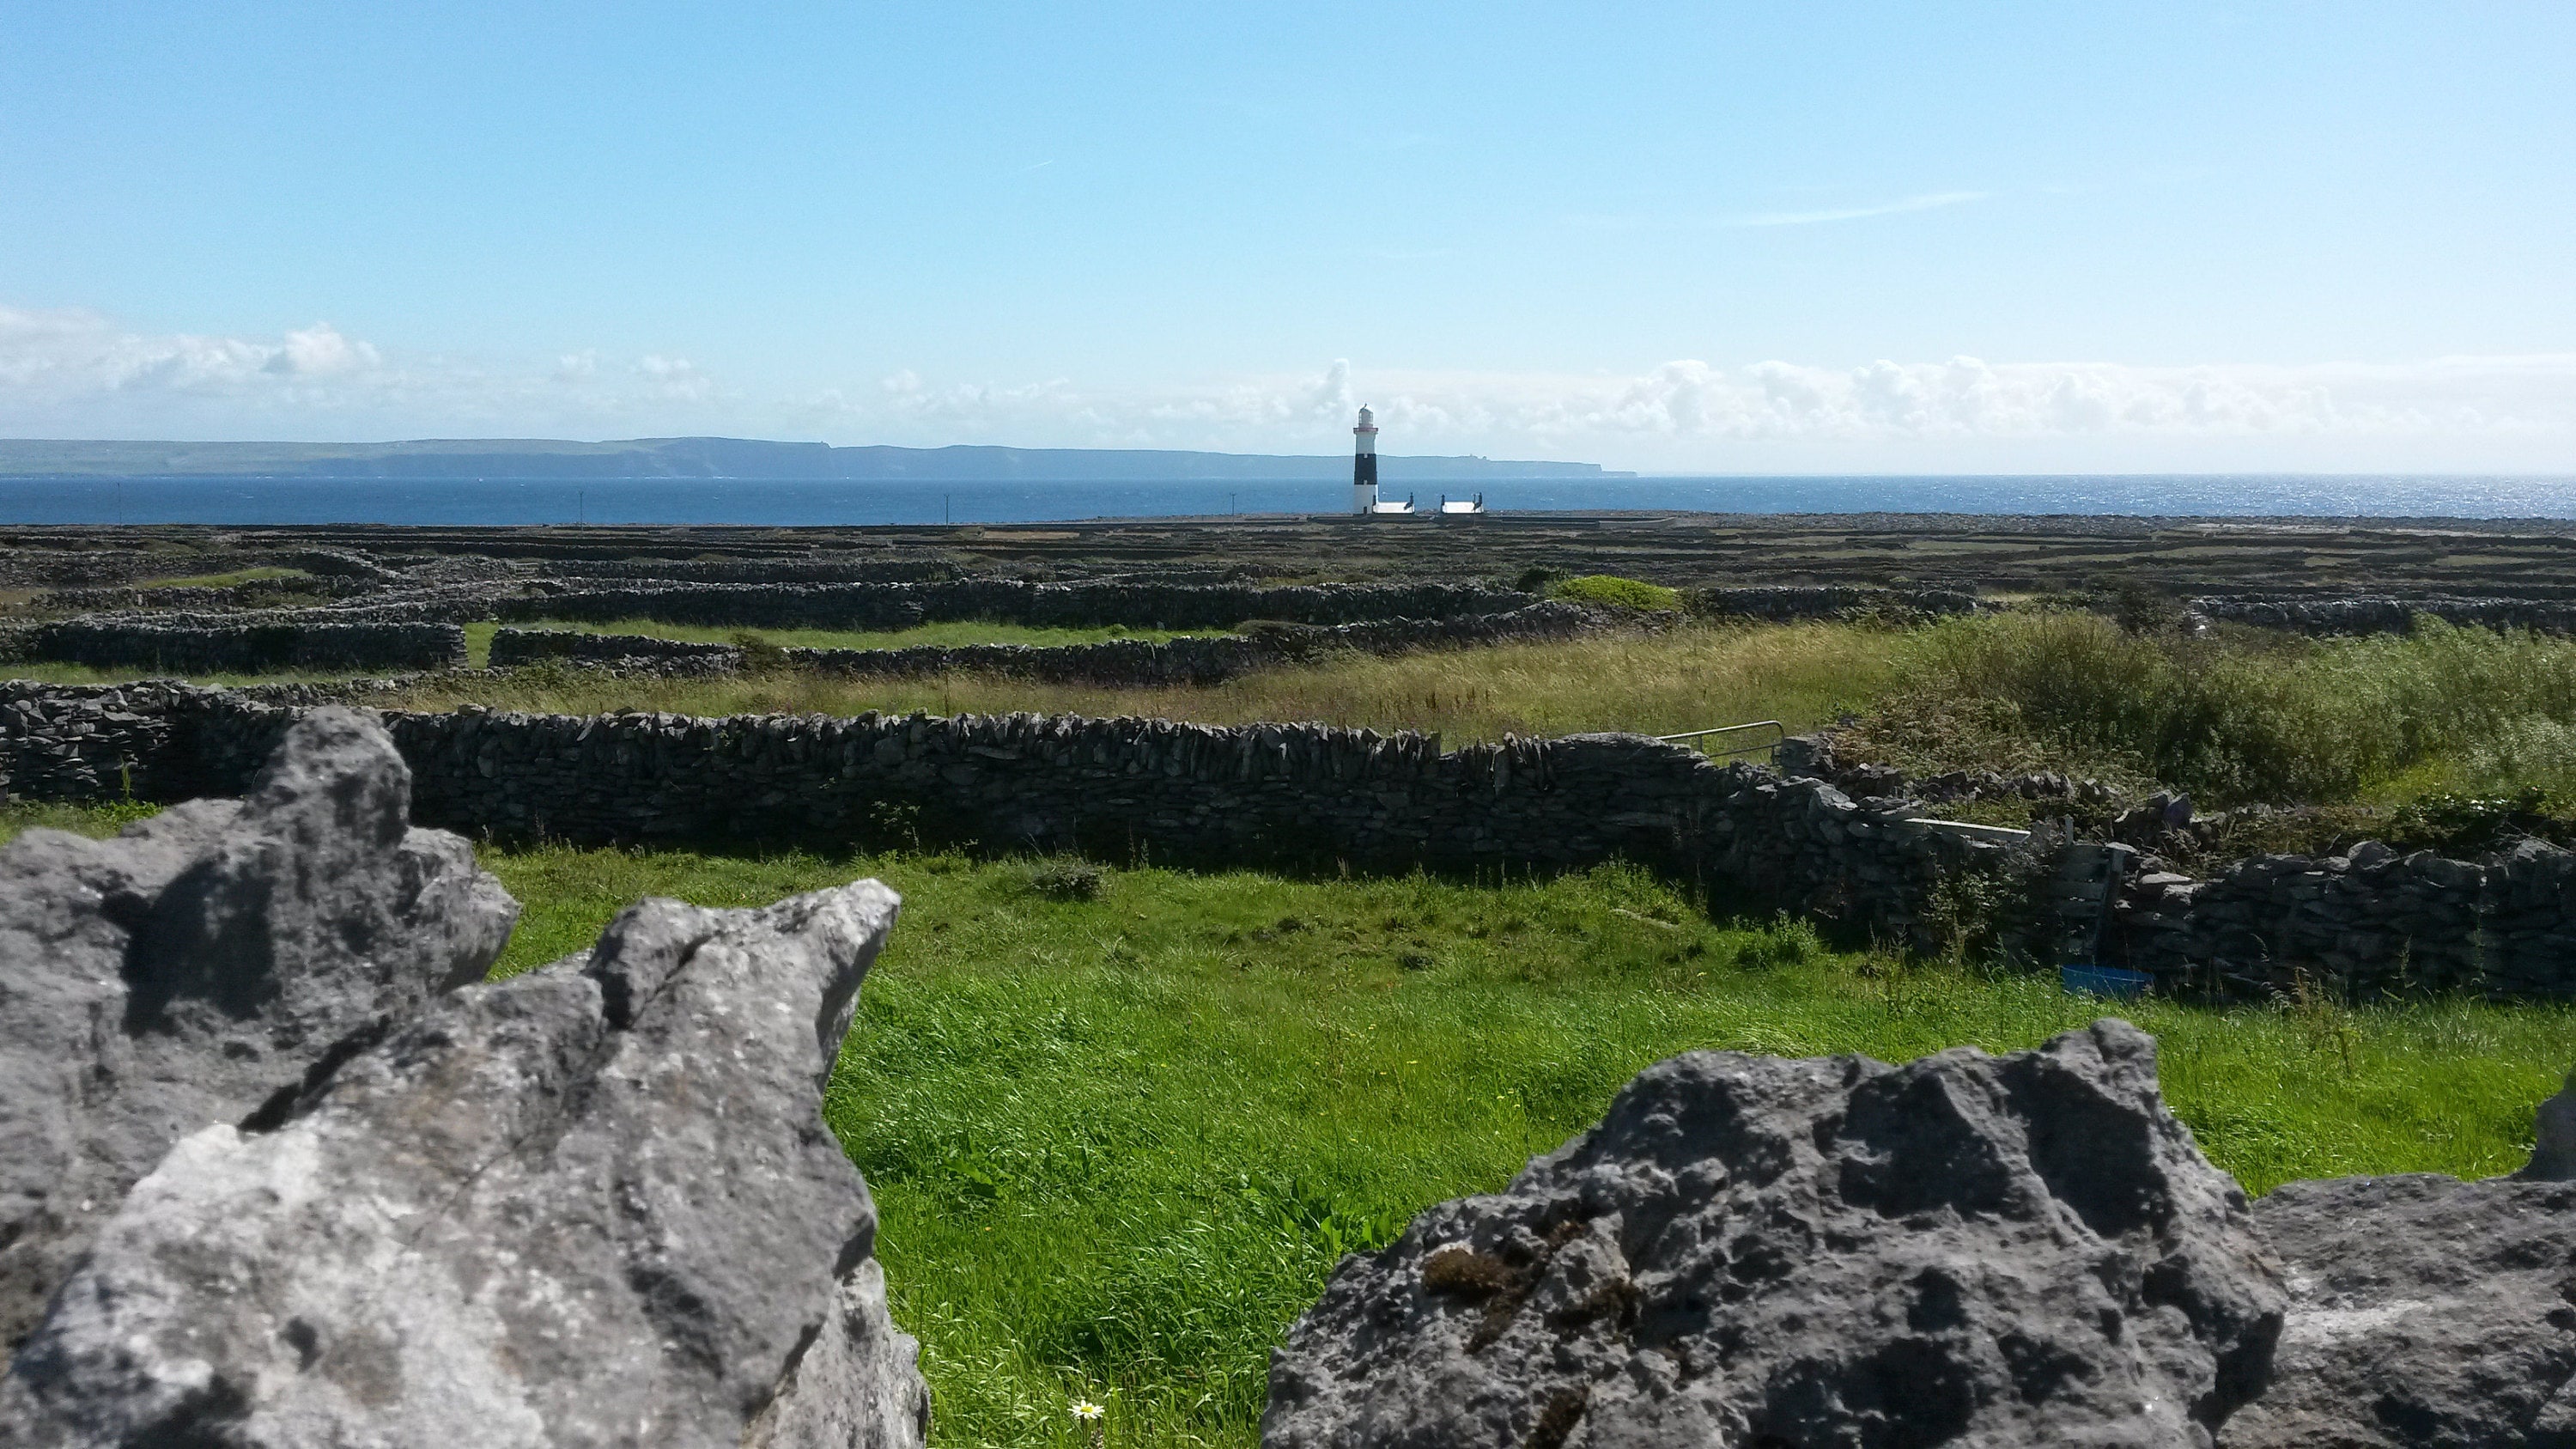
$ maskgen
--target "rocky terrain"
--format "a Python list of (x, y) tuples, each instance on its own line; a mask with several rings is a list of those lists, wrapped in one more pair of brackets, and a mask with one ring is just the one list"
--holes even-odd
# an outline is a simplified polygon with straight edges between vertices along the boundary
[(408, 829), (409, 778), (380, 728), (352, 713), (324, 710), (298, 723), (248, 799), (183, 805), (104, 844), (33, 831), (0, 853), (0, 1141), (5, 1141), (13, 1358), (0, 1388), (0, 1444), (37, 1446), (906, 1445), (921, 1443), (929, 1410), (912, 1343), (887, 1320), (868, 1190), (820, 1118), (819, 1094), (899, 902), (871, 880), (742, 912), (646, 901), (618, 918), (590, 951), (501, 983), (480, 984), (517, 910), (453, 836)]
[[(410, 827), (412, 776), (374, 716), (328, 707), (295, 717), (241, 799), (182, 803), (104, 843), (35, 830), (0, 851), (0, 1247), (11, 1357), (0, 1387), (0, 1445), (9, 1449), (723, 1445), (778, 1449), (923, 1444), (931, 1411), (912, 1340), (889, 1319), (868, 1189), (819, 1114), (819, 1097), (900, 902), (872, 880), (732, 912), (648, 899), (624, 912), (587, 951), (502, 982), (484, 981), (517, 911), (458, 837)], [(1276, 1355), (1263, 1440), (1271, 1447), (2161, 1445), (2378, 1449), (2576, 1445), (2576, 1080), (2538, 1111), (2531, 1162), (2515, 1178), (2471, 1183), (2424, 1175), (2293, 1183), (2252, 1204), (2163, 1106), (2150, 1039), (2112, 1019), (2007, 1057), (1961, 1048), (1905, 1064), (1691, 1052), (1640, 1073), (1592, 1131), (1535, 1162), (1503, 1192), (1430, 1208), (1385, 1252), (1349, 1258)]]
[(243, 799), (192, 801), (151, 818), (110, 843), (32, 830), (0, 855), (0, 1336), (15, 1345), (123, 1195), (183, 1136), (208, 1123), (244, 1119), (317, 1062), (385, 1033), (435, 996), (482, 977), (505, 943), (519, 909), (456, 835), (409, 827), (410, 773), (380, 728), (345, 710), (321, 710), (303, 718)]
[(1263, 1438), (1269, 1449), (1468, 1446), (1927, 1445), (2561, 1446), (2576, 1442), (2576, 1187), (2561, 1177), (2576, 1088), (2543, 1110), (2543, 1144), (2522, 1179), (2479, 1183), (2424, 1176), (2292, 1184), (2254, 1205), (2203, 1157), (2159, 1099), (2151, 1040), (2107, 1020), (2011, 1057), (1958, 1049), (1895, 1068), (1858, 1058), (1797, 1060), (1695, 1052), (1647, 1069), (1622, 1092), (1596, 1129), (1532, 1165), (1503, 1192), (1431, 1208), (1385, 1253), (1348, 1260), (1275, 1357)]
[(2562, 520), (2250, 518), (1852, 514), (1538, 513), (1378, 527), (1339, 517), (1166, 518), (1004, 526), (755, 527), (600, 526), (548, 528), (344, 525), (227, 528), (191, 525), (18, 527), (0, 530), (0, 588), (101, 587), (273, 564), (346, 579), (377, 569), (406, 581), (610, 578), (753, 582), (927, 579), (977, 574), (1051, 579), (1141, 573), (1160, 580), (1479, 578), (1511, 581), (1532, 568), (1622, 575), (1680, 587), (1839, 585), (1999, 593), (2082, 592), (2135, 584), (2172, 597), (2496, 596), (2527, 600), (2576, 599), (2576, 526)]

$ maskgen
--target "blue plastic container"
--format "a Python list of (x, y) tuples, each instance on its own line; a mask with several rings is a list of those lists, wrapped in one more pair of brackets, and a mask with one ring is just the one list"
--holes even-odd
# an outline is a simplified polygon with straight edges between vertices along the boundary
[(2129, 999), (2142, 995), (2153, 980), (2148, 974), (2122, 969), (2083, 964), (2061, 965), (2060, 973), (2063, 989), (2069, 994), (2121, 999)]

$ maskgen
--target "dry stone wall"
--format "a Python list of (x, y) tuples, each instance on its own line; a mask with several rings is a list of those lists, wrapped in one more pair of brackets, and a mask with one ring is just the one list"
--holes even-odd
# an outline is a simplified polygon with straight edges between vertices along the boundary
[(1688, 591), (1692, 611), (1705, 616), (1750, 618), (1773, 622), (1832, 618), (1854, 613), (1896, 612), (1941, 615), (1968, 613), (1994, 606), (1971, 593), (1951, 590), (1901, 589), (1861, 586), (1776, 586), (1772, 587), (1718, 587)]
[(2205, 617), (2318, 636), (2334, 636), (2412, 632), (2417, 616), (2433, 617), (2455, 625), (2526, 629), (2559, 633), (2576, 632), (2576, 602), (2507, 597), (2372, 597), (2306, 600), (2226, 597), (2192, 599), (2190, 607)]
[(188, 556), (155, 551), (98, 547), (88, 540), (37, 541), (22, 533), (0, 550), (0, 587), (37, 589), (119, 584), (138, 579), (169, 576), (189, 568)]
[[(1612, 616), (1561, 603), (1540, 603), (1509, 612), (1424, 620), (1397, 619), (1324, 627), (1285, 627), (1242, 634), (1183, 637), (1166, 641), (1116, 640), (1069, 646), (988, 645), (924, 646), (875, 650), (791, 648), (780, 651), (791, 666), (836, 674), (899, 677), (971, 672), (1053, 681), (1128, 686), (1216, 684), (1255, 671), (1345, 650), (1384, 655), (1417, 651), (1568, 639), (1620, 625)], [(631, 664), (644, 661), (680, 666), (682, 673), (741, 668), (744, 652), (735, 646), (567, 630), (521, 630), (504, 627), (495, 632), (490, 661), (495, 668), (554, 660)]]
[(916, 583), (952, 580), (964, 574), (960, 564), (941, 558), (878, 558), (874, 559), (771, 559), (611, 560), (557, 559), (545, 561), (542, 571), (551, 577), (614, 580), (649, 580), (757, 584), (844, 582), (881, 583)]
[[(1083, 849), (1124, 859), (1395, 868), (1577, 867), (1616, 857), (1644, 860), (1898, 940), (1920, 933), (1932, 885), (1950, 872), (2000, 868), (2002, 852), (1858, 806), (1821, 781), (1791, 781), (1635, 736), (1597, 735), (1441, 750), (1437, 738), (1310, 725), (1199, 726), (1158, 720), (1034, 716), (538, 716), (470, 710), (450, 714), (384, 713), (387, 727), (413, 772), (416, 818), (453, 829), (604, 844), (705, 838), (850, 839), (919, 833), (1000, 848)], [(236, 792), (301, 711), (228, 692), (165, 684), (76, 689), (0, 686), (0, 763), (13, 796), (80, 799), (172, 799)]]
[(2371, 841), (2335, 857), (2257, 856), (2206, 882), (2161, 873), (2131, 882), (2115, 918), (2114, 959), (2174, 992), (2295, 992), (2306, 986), (2358, 998), (2457, 990), (2513, 998), (2576, 998), (2576, 855), (2539, 841), (2528, 841), (2484, 863), (2446, 859), (2428, 851), (2404, 855)]
[[(1943, 884), (1956, 877), (2049, 868), (2027, 853), (1916, 821), (1917, 807), (1853, 800), (1826, 782), (1733, 765), (1632, 735), (1596, 735), (1441, 750), (1436, 737), (1278, 723), (1232, 727), (1066, 716), (545, 716), (469, 711), (383, 716), (415, 778), (419, 822), (458, 830), (609, 844), (713, 838), (849, 840), (924, 835), (1003, 849), (1081, 849), (1115, 858), (1392, 869), (1563, 868), (1628, 857), (1894, 941), (1933, 944), (1943, 928)], [(2315, 987), (2353, 998), (2447, 990), (2518, 999), (2576, 999), (2576, 854), (2530, 842), (2483, 863), (2362, 846), (2339, 858), (2257, 857), (2205, 882), (2163, 872), (2130, 878), (2116, 903), (2104, 955), (2176, 994), (2261, 994)], [(0, 784), (18, 799), (171, 800), (236, 793), (308, 698), (151, 684), (80, 688), (0, 685)]]
[(5, 647), (14, 658), (106, 667), (142, 667), (181, 673), (240, 672), (286, 669), (432, 669), (465, 663), (464, 631), (453, 624), (373, 621), (235, 622), (219, 616), (175, 615), (149, 619), (92, 617), (28, 626), (9, 638)]
[(1512, 611), (1534, 602), (1529, 594), (1461, 584), (1173, 585), (1133, 580), (1037, 583), (1002, 578), (916, 584), (701, 584), (575, 589), (497, 603), (497, 617), (510, 622), (552, 618), (591, 623), (630, 619), (719, 627), (893, 630), (930, 622), (984, 619), (1036, 627), (1228, 628), (1255, 619), (1331, 625), (1390, 618), (1435, 619)]
[(280, 596), (306, 596), (318, 599), (344, 598), (374, 592), (380, 585), (366, 580), (341, 577), (284, 577), (224, 586), (182, 586), (151, 588), (88, 588), (51, 591), (32, 601), (37, 610), (90, 613), (135, 610), (201, 611), (242, 609), (270, 605)]

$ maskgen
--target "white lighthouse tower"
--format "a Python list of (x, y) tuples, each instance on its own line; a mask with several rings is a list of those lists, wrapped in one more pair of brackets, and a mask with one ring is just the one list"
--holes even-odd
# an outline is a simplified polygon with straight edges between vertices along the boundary
[(1363, 515), (1377, 511), (1378, 473), (1376, 450), (1377, 431), (1370, 408), (1361, 406), (1355, 428), (1354, 495), (1354, 512)]

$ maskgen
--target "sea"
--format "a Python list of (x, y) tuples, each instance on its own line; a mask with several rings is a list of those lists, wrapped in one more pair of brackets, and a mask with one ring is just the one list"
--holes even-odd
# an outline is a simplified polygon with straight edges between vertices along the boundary
[[(1348, 509), (1349, 485), (1311, 481), (955, 482), (717, 479), (433, 481), (375, 479), (81, 476), (0, 478), (0, 524), (379, 524), (420, 525), (615, 524), (758, 525), (1018, 524), (1132, 518), (1326, 514)], [(1477, 498), (1495, 514), (1673, 511), (1768, 514), (1917, 513), (2090, 516), (2576, 518), (2576, 474), (2556, 475), (2145, 475), (1607, 477), (1497, 480), (1424, 489), (1393, 482), (1381, 494), (1433, 511), (1441, 499)]]

